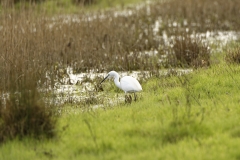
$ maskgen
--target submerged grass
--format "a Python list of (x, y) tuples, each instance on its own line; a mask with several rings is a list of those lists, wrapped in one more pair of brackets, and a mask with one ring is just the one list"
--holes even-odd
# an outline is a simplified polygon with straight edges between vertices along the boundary
[[(22, 141), (16, 139), (1, 146), (0, 153), (0, 159), (67, 159), (141, 159), (208, 159), (234, 159), (240, 156), (238, 150), (240, 142), (239, 133), (239, 115), (240, 111), (239, 106), (240, 100), (238, 94), (240, 86), (237, 81), (240, 77), (235, 73), (240, 71), (240, 67), (236, 65), (230, 65), (223, 64), (219, 65), (215, 65), (208, 69), (201, 69), (197, 70), (192, 73), (180, 78), (175, 76), (157, 78), (153, 78), (143, 84), (143, 88), (142, 99), (129, 105), (119, 104), (113, 108), (89, 110), (88, 112), (68, 113), (62, 114), (59, 118), (57, 129), (59, 133), (56, 139), (40, 141), (27, 138)], [(111, 90), (109, 94), (116, 93)]]

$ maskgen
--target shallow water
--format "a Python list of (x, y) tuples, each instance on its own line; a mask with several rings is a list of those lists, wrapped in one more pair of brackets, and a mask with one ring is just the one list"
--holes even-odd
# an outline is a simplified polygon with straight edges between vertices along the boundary
[[(46, 99), (47, 103), (54, 105), (59, 105), (68, 104), (75, 105), (73, 104), (85, 106), (95, 109), (99, 107), (107, 106), (111, 106), (115, 105), (119, 103), (124, 103), (124, 92), (117, 93), (114, 95), (110, 95), (105, 92), (98, 91), (97, 92), (96, 87), (100, 82), (101, 81), (97, 82), (95, 80), (96, 77), (101, 77), (102, 80), (107, 74), (107, 72), (103, 73), (88, 73), (72, 74), (72, 70), (69, 66), (68, 69), (69, 73), (68, 71), (69, 76), (67, 81), (66, 79), (67, 84), (56, 84), (54, 89), (48, 92), (54, 93), (54, 98)], [(134, 71), (130, 72), (119, 72), (120, 77), (122, 77), (128, 75), (133, 77), (139, 80), (145, 78), (145, 79), (151, 77), (150, 72), (148, 71)], [(165, 70), (159, 71), (159, 75), (163, 76), (173, 72), (178, 75), (187, 74), (192, 72), (192, 69), (169, 69)], [(114, 82), (110, 80), (104, 83), (102, 87), (105, 91), (104, 86), (107, 85), (112, 85)], [(89, 80), (90, 81), (92, 82), (84, 82), (86, 76)]]
[[(90, 73), (85, 73), (73, 74), (73, 70), (70, 66), (67, 69), (68, 77), (63, 80), (65, 83), (64, 85), (60, 84), (56, 84), (56, 87), (54, 91), (56, 95), (66, 95), (64, 96), (57, 96), (55, 103), (58, 104), (63, 104), (69, 102), (73, 104), (78, 104), (82, 101), (86, 101), (88, 99), (92, 96), (101, 101), (104, 101), (104, 105), (114, 105), (120, 102), (118, 101), (124, 102), (124, 92), (116, 98), (112, 97), (109, 99), (103, 95), (103, 92), (96, 92), (95, 89), (97, 82), (84, 82), (86, 79), (94, 81), (98, 77), (104, 78), (107, 74), (107, 72), (101, 73), (96, 73), (93, 71), (88, 72)], [(230, 31), (217, 31), (215, 32), (206, 32), (205, 34), (201, 33), (197, 34), (196, 35), (205, 39), (209, 43), (217, 44), (219, 47), (216, 49), (220, 50), (230, 41), (239, 39), (240, 36), (240, 32)], [(151, 77), (151, 73), (148, 71), (132, 71), (130, 72), (119, 72), (120, 77), (128, 75), (132, 76), (139, 80), (145, 78), (145, 79)], [(179, 75), (187, 74), (193, 71), (192, 69), (168, 69), (160, 71), (159, 75), (166, 75), (173, 71)], [(146, 54), (150, 56), (154, 56), (159, 53), (155, 50), (151, 51), (146, 51), (139, 54), (142, 55)], [(103, 107), (103, 104), (94, 104), (88, 106), (95, 109), (99, 107)], [(171, 37), (167, 37), (167, 35), (163, 35), (163, 36), (167, 43)], [(89, 92), (94, 92), (95, 94), (89, 96)], [(112, 81), (107, 83), (113, 83)], [(163, 57), (164, 60), (164, 56)]]

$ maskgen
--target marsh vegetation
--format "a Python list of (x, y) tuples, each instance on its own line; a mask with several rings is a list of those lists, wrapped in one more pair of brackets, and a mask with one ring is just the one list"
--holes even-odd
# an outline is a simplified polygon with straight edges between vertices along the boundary
[[(1, 144), (0, 159), (14, 159), (19, 156), (23, 159), (74, 159), (80, 157), (84, 159), (145, 159), (150, 157), (154, 158), (173, 159), (177, 157), (181, 159), (238, 159), (240, 155), (237, 150), (240, 136), (238, 112), (240, 100), (238, 96), (239, 86), (238, 82), (239, 78), (240, 47), (239, 43), (240, 13), (240, 0), (231, 0), (227, 2), (223, 0), (188, 0), (150, 1), (138, 3), (129, 6), (121, 4), (121, 8), (95, 9), (100, 2), (95, 0), (92, 7), (82, 5), (80, 1), (61, 1), (61, 4), (45, 0), (40, 3), (36, 1), (14, 2), (7, 4), (3, 0), (0, 15), (0, 95), (0, 140)], [(140, 95), (139, 101), (128, 105), (124, 104), (123, 93), (115, 87), (113, 83), (106, 83), (102, 86), (98, 85), (105, 73), (111, 70), (119, 71), (123, 74), (134, 74), (139, 80), (143, 87), (143, 91)], [(222, 33), (232, 35), (222, 41)], [(57, 6), (56, 12), (51, 12), (51, 8), (46, 6)], [(226, 146), (230, 149), (228, 153), (222, 153)]]

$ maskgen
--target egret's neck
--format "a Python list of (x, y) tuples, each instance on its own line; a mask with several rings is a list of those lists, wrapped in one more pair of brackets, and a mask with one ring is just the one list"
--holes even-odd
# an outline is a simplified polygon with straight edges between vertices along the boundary
[(120, 79), (119, 75), (116, 75), (114, 79), (114, 82), (117, 87), (121, 89), (120, 82), (119, 81), (119, 77)]

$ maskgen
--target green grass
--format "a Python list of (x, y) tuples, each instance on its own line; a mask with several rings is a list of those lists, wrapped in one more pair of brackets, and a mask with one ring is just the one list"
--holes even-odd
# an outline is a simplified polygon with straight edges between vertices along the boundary
[[(10, 159), (59, 159), (121, 159), (200, 159), (240, 159), (239, 149), (240, 145), (240, 110), (239, 106), (240, 102), (239, 92), (240, 86), (238, 82), (240, 78), (240, 66), (235, 65), (217, 64), (208, 69), (201, 69), (182, 77), (169, 77), (153, 78), (143, 84), (142, 98), (137, 102), (135, 102), (130, 105), (120, 104), (112, 108), (104, 110), (102, 109), (81, 113), (74, 114), (73, 112), (64, 114), (59, 117), (58, 126), (58, 134), (57, 138), (50, 140), (44, 140), (40, 141), (29, 138), (22, 140), (13, 140), (1, 145), (0, 150), (0, 158), (5, 160)], [(112, 94), (117, 94), (115, 90), (109, 90), (105, 90), (106, 95), (108, 91)], [(120, 97), (125, 94), (118, 93)]]
[(89, 6), (89, 8), (96, 9), (103, 9), (115, 7), (123, 7), (130, 4), (134, 4), (144, 2), (146, 2), (146, 0), (99, 0), (95, 5)]
[[(34, 10), (39, 12), (40, 13), (45, 12), (51, 15), (52, 14), (68, 14), (81, 13), (84, 11), (95, 11), (112, 8), (119, 7), (124, 7), (133, 4), (137, 4), (142, 2), (146, 2), (146, 0), (97, 0), (96, 3), (89, 5), (84, 6), (82, 5), (77, 5), (71, 2), (73, 1), (70, 0), (48, 0), (46, 1), (32, 6), (28, 3), (18, 3), (15, 5), (15, 9), (19, 10), (23, 9), (24, 10), (28, 8), (32, 8)], [(1, 5), (0, 7), (0, 12), (1, 10)]]

